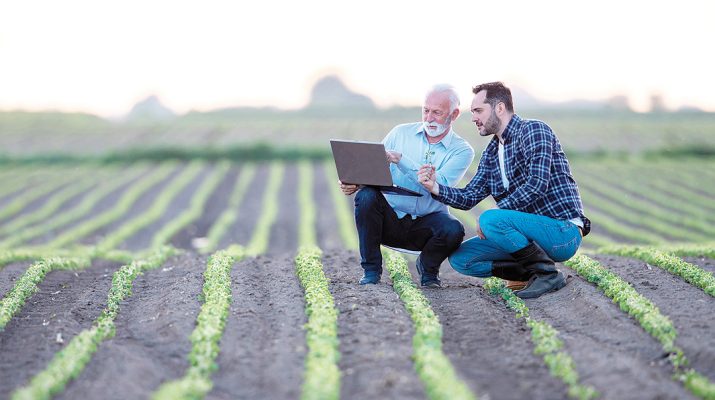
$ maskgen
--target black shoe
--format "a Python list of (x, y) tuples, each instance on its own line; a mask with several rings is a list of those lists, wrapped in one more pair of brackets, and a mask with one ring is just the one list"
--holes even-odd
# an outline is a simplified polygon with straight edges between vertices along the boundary
[(427, 274), (424, 272), (424, 268), (422, 264), (419, 255), (416, 261), (416, 268), (420, 276), (421, 284), (422, 287), (432, 288), (436, 288), (441, 287), (441, 282), (437, 274)]
[(359, 283), (360, 285), (373, 284), (378, 284), (380, 281), (381, 275), (379, 272), (375, 271), (365, 271), (363, 276), (360, 280)]
[(521, 298), (536, 298), (546, 293), (558, 290), (566, 285), (566, 281), (562, 273), (556, 269), (554, 261), (535, 242), (531, 242), (529, 245), (511, 254), (527, 271), (535, 273), (526, 288), (515, 292), (516, 295)]

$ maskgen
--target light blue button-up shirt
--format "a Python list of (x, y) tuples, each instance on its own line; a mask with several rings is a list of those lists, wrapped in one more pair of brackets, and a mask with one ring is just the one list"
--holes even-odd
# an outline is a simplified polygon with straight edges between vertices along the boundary
[(384, 193), (385, 197), (400, 219), (408, 213), (414, 218), (440, 211), (447, 211), (446, 205), (433, 199), (427, 190), (418, 182), (417, 173), (423, 164), (430, 163), (436, 167), (436, 180), (439, 185), (455, 186), (462, 178), (474, 158), (474, 151), (470, 144), (450, 129), (449, 133), (437, 143), (429, 144), (421, 122), (398, 125), (392, 129), (383, 140), (386, 150), (392, 150), (403, 154), (398, 164), (391, 163), (390, 168), (394, 184), (422, 193), (421, 197), (404, 196)]

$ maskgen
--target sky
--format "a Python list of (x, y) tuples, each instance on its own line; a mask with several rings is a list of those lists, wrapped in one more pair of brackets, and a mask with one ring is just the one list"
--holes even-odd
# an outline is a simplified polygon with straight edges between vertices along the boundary
[(0, 0), (0, 109), (82, 111), (113, 117), (126, 113), (134, 103), (154, 94), (166, 105), (179, 113), (235, 106), (272, 106), (291, 109), (306, 105), (313, 82), (327, 74), (337, 74), (350, 89), (369, 96), (380, 106), (421, 104), (425, 91), (435, 83), (450, 83), (458, 89), (465, 110), (471, 101), (471, 86), (498, 79), (544, 100), (592, 99), (603, 100), (615, 95), (626, 95), (635, 110), (646, 111), (651, 95), (661, 95), (667, 107), (693, 106), (715, 112), (715, 62), (711, 54), (715, 32), (715, 1), (680, 0), (676, 2), (602, 0), (595, 2), (560, 1), (441, 1), (365, 0), (358, 2), (327, 0), (281, 1), (175, 1), (127, 0), (112, 2), (73, 0), (58, 1)]

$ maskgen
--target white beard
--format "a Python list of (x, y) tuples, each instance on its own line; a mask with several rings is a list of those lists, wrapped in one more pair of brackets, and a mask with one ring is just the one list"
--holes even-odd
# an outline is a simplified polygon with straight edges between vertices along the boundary
[(427, 135), (431, 137), (435, 137), (439, 136), (447, 131), (451, 122), (451, 118), (448, 118), (445, 124), (440, 124), (436, 122), (430, 123), (423, 121), (423, 128)]

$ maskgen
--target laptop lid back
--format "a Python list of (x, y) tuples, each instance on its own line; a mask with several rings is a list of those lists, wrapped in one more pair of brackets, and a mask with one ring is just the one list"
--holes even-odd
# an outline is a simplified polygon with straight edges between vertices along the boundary
[(373, 142), (338, 140), (332, 139), (330, 142), (339, 178), (341, 182), (348, 184), (352, 184), (382, 186), (392, 186), (393, 184), (388, 162), (386, 156), (384, 145), (379, 142)]

